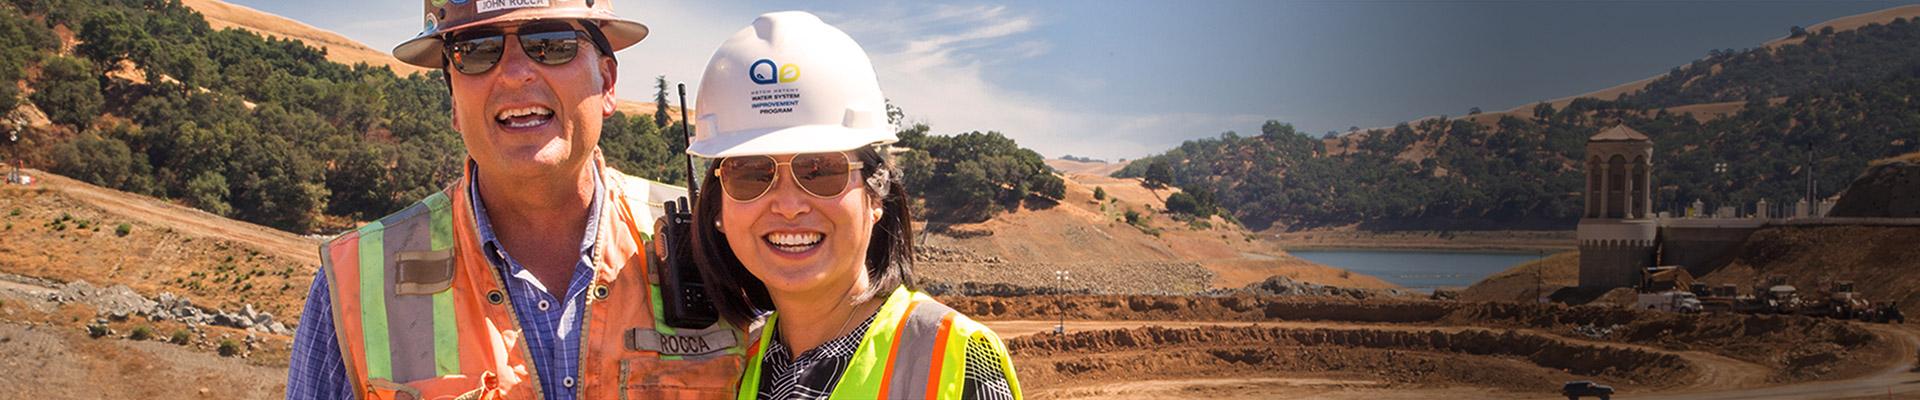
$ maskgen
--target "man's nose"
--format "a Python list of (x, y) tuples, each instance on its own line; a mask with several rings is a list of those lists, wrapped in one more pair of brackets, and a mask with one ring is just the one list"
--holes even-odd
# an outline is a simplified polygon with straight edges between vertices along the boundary
[(509, 87), (519, 87), (532, 82), (535, 77), (533, 69), (537, 67), (536, 62), (529, 58), (521, 47), (517, 36), (508, 35), (499, 64), (495, 67), (499, 70), (501, 81)]

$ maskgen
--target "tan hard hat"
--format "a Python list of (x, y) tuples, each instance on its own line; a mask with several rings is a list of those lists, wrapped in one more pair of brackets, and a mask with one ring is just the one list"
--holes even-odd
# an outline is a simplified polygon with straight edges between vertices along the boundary
[(428, 68), (441, 68), (445, 66), (444, 48), (441, 35), (467, 28), (503, 23), (550, 19), (591, 21), (597, 23), (615, 52), (639, 42), (649, 34), (648, 28), (641, 23), (616, 16), (611, 9), (612, 0), (421, 0), (425, 10), (423, 31), (415, 37), (396, 46), (392, 54), (402, 62)]

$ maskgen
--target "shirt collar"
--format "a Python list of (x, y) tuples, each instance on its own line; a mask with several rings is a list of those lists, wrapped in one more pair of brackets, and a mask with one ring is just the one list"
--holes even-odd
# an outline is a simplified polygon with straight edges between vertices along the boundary
[[(497, 266), (504, 266), (506, 275), (511, 276), (517, 273), (520, 266), (515, 263), (506, 262), (503, 247), (492, 229), (490, 220), (478, 190), (478, 168), (469, 160), (470, 167), (468, 187), (468, 193), (476, 221), (476, 231), (480, 239), (485, 255)], [(606, 193), (599, 167), (589, 166), (593, 175), (594, 191), (586, 217), (587, 221), (580, 249), (581, 257), (590, 259), (598, 238), (598, 224), (600, 220), (603, 199)]]

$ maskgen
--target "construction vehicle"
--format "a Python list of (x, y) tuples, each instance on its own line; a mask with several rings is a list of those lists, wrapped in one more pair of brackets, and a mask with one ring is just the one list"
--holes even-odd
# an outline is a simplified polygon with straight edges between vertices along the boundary
[(1692, 293), (1677, 290), (1657, 293), (1640, 293), (1637, 297), (1636, 308), (1649, 310), (1686, 313), (1696, 313), (1703, 310), (1703, 303)]
[(1611, 386), (1598, 384), (1591, 381), (1571, 381), (1564, 384), (1560, 392), (1570, 400), (1578, 400), (1583, 397), (1596, 397), (1602, 400), (1610, 400), (1610, 397), (1615, 391)]
[(1858, 315), (1859, 320), (1868, 322), (1885, 323), (1904, 323), (1904, 316), (1897, 306), (1897, 302), (1889, 301), (1884, 302), (1875, 302), (1867, 309)]
[(1705, 284), (1695, 284), (1694, 287), (1704, 289), (1695, 291), (1701, 303), (1702, 311), (1713, 312), (1741, 312), (1747, 309), (1746, 304), (1751, 302), (1752, 298), (1738, 295), (1736, 286), (1732, 284), (1724, 284), (1717, 286), (1709, 287)]
[(1805, 302), (1804, 307), (1801, 311), (1805, 315), (1827, 317), (1841, 319), (1854, 319), (1861, 314), (1871, 309), (1872, 305), (1854, 291), (1854, 283), (1850, 281), (1837, 281), (1830, 285), (1824, 296)]
[(1800, 312), (1804, 305), (1800, 298), (1796, 287), (1784, 284), (1771, 286), (1760, 296), (1766, 307), (1764, 312), (1778, 314), (1795, 314)]

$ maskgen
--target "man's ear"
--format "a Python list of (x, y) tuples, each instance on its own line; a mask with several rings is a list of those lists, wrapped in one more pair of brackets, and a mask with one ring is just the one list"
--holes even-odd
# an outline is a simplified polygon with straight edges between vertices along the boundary
[(610, 56), (604, 56), (600, 58), (602, 68), (599, 70), (603, 83), (604, 100), (603, 111), (603, 118), (607, 118), (612, 116), (616, 109), (615, 84), (617, 80), (617, 61)]
[[(449, 125), (456, 133), (460, 131), (459, 121), (460, 117), (458, 113), (459, 107), (457, 106), (458, 98), (454, 94), (450, 75), (443, 75), (443, 79), (448, 90), (448, 94), (449, 114), (451, 117), (449, 121)], [(442, 74), (451, 74), (452, 70), (443, 70)]]

